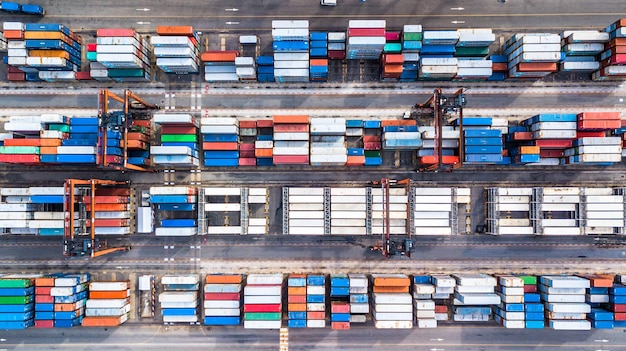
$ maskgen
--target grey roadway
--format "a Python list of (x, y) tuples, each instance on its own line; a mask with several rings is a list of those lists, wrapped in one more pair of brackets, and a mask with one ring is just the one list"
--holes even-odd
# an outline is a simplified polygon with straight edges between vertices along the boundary
[[(311, 329), (289, 330), (289, 351), (307, 351), (311, 350), (330, 351), (390, 350), (445, 351), (504, 350), (509, 351), (530, 350), (553, 350), (557, 349), (582, 351), (610, 350), (614, 351), (626, 349), (623, 330), (562, 331), (527, 329), (507, 330), (491, 322), (482, 324), (470, 323), (463, 326), (446, 326), (435, 329), (377, 330), (370, 326), (353, 326), (351, 330), (334, 331), (327, 329)], [(277, 350), (279, 346), (279, 332), (275, 330), (251, 330), (238, 327), (194, 327), (134, 326), (126, 325), (119, 328), (96, 328), (48, 329), (31, 329), (6, 333), (0, 332), (0, 338), (7, 339), (0, 344), (0, 348), (10, 350), (46, 351), (51, 350), (99, 350), (142, 351), (146, 350), (165, 351), (176, 349), (188, 351), (203, 350)]]
[(321, 7), (318, 0), (262, 0), (251, 3), (247, 0), (177, 0), (161, 1), (141, 0), (83, 1), (79, 3), (68, 1), (40, 0), (40, 4), (48, 10), (45, 20), (62, 22), (75, 29), (91, 29), (116, 26), (130, 26), (150, 31), (158, 25), (193, 25), (197, 30), (212, 31), (254, 32), (261, 28), (270, 29), (272, 19), (310, 19), (312, 29), (345, 30), (349, 19), (388, 19), (388, 28), (400, 28), (404, 24), (413, 23), (434, 29), (444, 28), (483, 27), (514, 29), (529, 29), (602, 28), (626, 12), (626, 5), (621, 0), (605, 0), (598, 2), (583, 0), (556, 1), (552, 0), (509, 0), (504, 5), (495, 0), (475, 0), (471, 1), (455, 0), (369, 0), (363, 3), (356, 0), (339, 0), (336, 8)]

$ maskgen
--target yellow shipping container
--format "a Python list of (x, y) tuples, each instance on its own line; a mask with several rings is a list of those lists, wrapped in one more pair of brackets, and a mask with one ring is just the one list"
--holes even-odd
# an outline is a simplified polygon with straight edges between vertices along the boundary
[(62, 58), (69, 59), (69, 53), (63, 50), (30, 50), (29, 52), (29, 56), (34, 57), (57, 57)]
[(66, 41), (66, 35), (60, 32), (42, 31), (25, 31), (24, 34), (24, 39), (35, 39), (58, 40), (62, 40)]

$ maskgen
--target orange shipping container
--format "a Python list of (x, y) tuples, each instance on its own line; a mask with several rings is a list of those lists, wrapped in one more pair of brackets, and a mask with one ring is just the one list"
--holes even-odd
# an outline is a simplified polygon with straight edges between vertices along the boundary
[(558, 70), (558, 66), (556, 62), (527, 62), (525, 63), (520, 63), (517, 65), (518, 71), (523, 72), (555, 72)]
[(328, 60), (326, 59), (311, 59), (310, 62), (310, 66), (328, 66)]
[(381, 126), (383, 127), (388, 126), (415, 126), (417, 121), (413, 120), (382, 120), (381, 122)]
[(378, 293), (407, 293), (409, 292), (409, 288), (408, 286), (404, 287), (400, 286), (374, 286), (373, 288), (373, 292)]
[(388, 287), (392, 286), (407, 287), (410, 285), (410, 280), (408, 277), (388, 276), (373, 276), (373, 282), (374, 286), (383, 286)]
[(193, 36), (194, 34), (194, 30), (192, 26), (157, 26), (156, 30), (158, 35), (168, 35), (189, 36)]
[(242, 276), (240, 275), (207, 275), (205, 278), (205, 283), (210, 284), (238, 284), (242, 282)]
[[(421, 156), (423, 157), (419, 157), (419, 163), (425, 165), (430, 164), (434, 164), (438, 162), (438, 156)], [(459, 162), (459, 157), (457, 156), (442, 156), (442, 164), (455, 164)]]
[(364, 165), (365, 161), (365, 156), (347, 156), (347, 159), (346, 166), (360, 166)]
[(257, 126), (257, 122), (254, 120), (248, 120), (246, 121), (239, 121), (239, 128), (256, 128)]
[(40, 146), (40, 140), (42, 140), (38, 138), (36, 139), (28, 138), (30, 139), (5, 139), (4, 142), (4, 146)]
[(235, 58), (239, 56), (239, 51), (208, 51), (201, 54), (201, 62), (234, 62)]
[(40, 139), (40, 146), (44, 147), (53, 146), (61, 146), (62, 142), (61, 139), (52, 139), (42, 138), (44, 139)]
[(228, 151), (234, 151), (238, 150), (238, 143), (236, 142), (203, 142), (203, 150), (207, 150)]
[(306, 312), (306, 305), (305, 303), (299, 304), (295, 304), (289, 303), (288, 306), (288, 311), (291, 312)]
[(309, 122), (309, 116), (307, 115), (274, 115), (273, 118), (273, 122), (274, 124), (285, 123), (304, 124), (308, 124)]
[(288, 295), (306, 295), (306, 287), (288, 287)]
[(128, 290), (123, 290), (121, 291), (89, 291), (89, 298), (94, 299), (122, 299), (126, 298), (130, 296), (130, 291)]
[(40, 147), (40, 154), (54, 155), (57, 154), (57, 148), (56, 146), (52, 146), (50, 147)]
[(578, 119), (581, 120), (620, 120), (620, 125), (621, 123), (621, 113), (619, 112), (583, 112), (578, 114)]
[(540, 147), (536, 146), (520, 146), (519, 149), (519, 153), (524, 154), (539, 154), (540, 152)]
[(54, 287), (55, 285), (55, 278), (51, 277), (37, 277), (39, 278), (35, 278), (35, 286), (38, 287)]
[(131, 132), (127, 134), (128, 141), (129, 140), (137, 140), (147, 142), (151, 141), (150, 140), (150, 136), (142, 133), (135, 132)]
[(389, 74), (401, 74), (403, 70), (403, 66), (402, 65), (390, 64), (385, 64), (384, 67), (384, 73)]
[[(96, 204), (94, 207), (95, 211), (100, 211), (104, 212), (113, 211), (126, 211), (130, 210), (130, 204)], [(86, 204), (86, 209), (87, 211), (91, 211), (91, 204)]]
[(112, 327), (117, 326), (123, 323), (125, 316), (115, 317), (111, 317), (83, 317), (82, 326), (87, 327)]
[(54, 311), (57, 312), (69, 312), (73, 311), (77, 309), (77, 303), (55, 303), (54, 306)]
[(5, 30), (3, 33), (5, 39), (24, 39), (24, 32), (19, 30)]
[(404, 62), (404, 56), (401, 54), (385, 54), (384, 57), (384, 62), (390, 64), (403, 64)]
[(317, 311), (313, 312), (307, 312), (307, 319), (312, 320), (324, 320), (325, 318), (325, 312), (320, 311)]
[(34, 57), (57, 57), (62, 58), (69, 59), (69, 53), (63, 50), (29, 50), (29, 51), (28, 55)]
[(289, 295), (288, 298), (288, 303), (291, 304), (299, 304), (306, 303), (306, 295)]
[[(136, 149), (147, 150), (148, 146), (148, 145), (146, 142), (138, 140), (131, 140), (129, 139), (127, 143), (129, 149)], [(122, 141), (121, 146), (124, 147), (124, 142)]]

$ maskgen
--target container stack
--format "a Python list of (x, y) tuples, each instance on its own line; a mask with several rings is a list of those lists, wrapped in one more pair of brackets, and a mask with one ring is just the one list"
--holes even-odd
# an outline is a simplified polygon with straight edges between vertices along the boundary
[(212, 326), (225, 325), (241, 325), (241, 295), (243, 284), (243, 279), (242, 275), (234, 274), (207, 274), (205, 278), (204, 293), (204, 325)]
[(236, 73), (239, 78), (240, 82), (256, 82), (257, 80), (255, 61), (254, 57), (236, 57), (235, 60)]
[(309, 115), (273, 115), (273, 136), (274, 140), (273, 155), (273, 164), (278, 165), (309, 165)]
[(365, 323), (370, 310), (369, 297), (368, 293), (369, 283), (367, 277), (363, 274), (352, 273), (348, 275), (349, 281), (350, 305), (350, 323)]
[(413, 215), (414, 235), (452, 235), (452, 228), (453, 210), (456, 206), (453, 202), (453, 189), (449, 187), (445, 188), (416, 188), (414, 199), (414, 211)]
[(620, 137), (605, 137), (606, 134), (609, 130), (621, 128), (621, 112), (584, 112), (577, 115), (577, 139), (574, 140), (573, 147), (564, 151), (564, 158), (561, 163), (567, 164), (588, 163), (604, 165), (610, 165), (616, 162), (621, 162), (622, 140)]
[(426, 56), (451, 57), (455, 54), (456, 48), (455, 46), (458, 42), (460, 33), (455, 30), (427, 30), (423, 32), (422, 47), (420, 53), (422, 57)]
[[(69, 139), (62, 141), (61, 146), (57, 147), (56, 163), (96, 163), (98, 153), (102, 151), (98, 147), (99, 125), (99, 121), (97, 117), (74, 117), (70, 119), (70, 130)], [(107, 131), (107, 136), (110, 140), (107, 146), (107, 151), (112, 157), (111, 161), (118, 161), (114, 163), (120, 163), (121, 159), (117, 154), (121, 154), (121, 148), (113, 146), (121, 140), (121, 133), (117, 132)]]
[(306, 274), (290, 274), (287, 279), (288, 283), (288, 328), (307, 328), (307, 278)]
[(524, 289), (524, 282), (521, 278), (514, 276), (498, 276), (497, 294), (498, 294), (501, 300), (500, 305), (494, 307), (494, 319), (506, 328), (524, 329), (526, 325), (525, 320)]
[(94, 196), (94, 202), (92, 205), (90, 196), (83, 196), (79, 199), (86, 207), (89, 211), (94, 206), (95, 218), (93, 222), (87, 221), (87, 227), (94, 226), (95, 235), (126, 235), (131, 233), (130, 228), (130, 211), (131, 191), (130, 187), (124, 188), (103, 188), (96, 188)]
[(418, 53), (407, 53), (405, 52), (402, 54), (404, 63), (402, 69), (402, 74), (400, 75), (399, 82), (411, 82), (416, 80), (418, 76), (420, 58)]
[(328, 79), (328, 58), (310, 58), (310, 65), (309, 69), (310, 71), (310, 81), (317, 82), (326, 82)]
[(450, 319), (449, 310), (448, 306), (452, 295), (454, 294), (456, 283), (455, 279), (448, 275), (435, 274), (437, 275), (431, 275), (431, 282), (435, 287), (435, 291), (432, 297), (435, 301), (435, 319), (438, 321), (445, 321)]
[(128, 163), (131, 164), (143, 167), (152, 165), (150, 158), (151, 126), (151, 119), (133, 119), (131, 126), (128, 130), (127, 137)]
[[(528, 131), (532, 133), (533, 144), (540, 147), (540, 161), (533, 164), (542, 165), (559, 165), (565, 149), (570, 148), (573, 144), (572, 140), (577, 137), (577, 116), (574, 114), (539, 114), (522, 121), (522, 125), (527, 127)], [(526, 140), (527, 136), (523, 132), (519, 134), (515, 132), (514, 139), (519, 135), (519, 140)]]
[(562, 60), (561, 46), (560, 43), (561, 39), (559, 35), (555, 34), (541, 33), (519, 33), (514, 35), (506, 41), (502, 48), (504, 54), (508, 56), (508, 76), (511, 78), (541, 78), (558, 71), (558, 62)]
[(404, 58), (403, 54), (399, 54), (383, 53), (380, 63), (381, 65), (381, 81), (397, 81), (401, 78), (404, 71)]
[(561, 71), (567, 71), (588, 72), (597, 71), (600, 67), (600, 62), (596, 59), (598, 55), (604, 51), (605, 45), (609, 39), (609, 35), (605, 32), (586, 30), (580, 30), (578, 31), (564, 31), (561, 35), (561, 42), (562, 52), (566, 55), (560, 66)]
[[(40, 162), (40, 147), (41, 143), (40, 134), (43, 128), (42, 123), (41, 116), (9, 116), (9, 122), (4, 123), (4, 130), (12, 133), (3, 140), (3, 146), (0, 147), (0, 161), (4, 163), (17, 163), (34, 164)], [(21, 135), (25, 137), (22, 139), (13, 139)]]
[(141, 36), (136, 30), (129, 28), (121, 28), (117, 29), (97, 29), (97, 61), (107, 68), (107, 76), (112, 79), (118, 82), (146, 82), (150, 81), (152, 76), (151, 67), (151, 47), (147, 39)]
[(491, 81), (503, 81), (507, 78), (508, 70), (508, 55), (490, 55), (489, 58), (492, 62), (492, 75), (486, 80)]
[(82, 321), (82, 326), (93, 327), (113, 327), (121, 325), (130, 318), (130, 281), (121, 281), (117, 282), (89, 282), (89, 297), (86, 302), (85, 316)]
[(458, 59), (451, 57), (440, 57), (436, 55), (427, 56), (422, 53), (420, 57), (419, 80), (435, 80), (439, 81), (446, 80), (452, 80), (458, 74)]
[(10, 81), (26, 81), (26, 71), (34, 78), (35, 75), (38, 80), (38, 72), (36, 69), (26, 66), (26, 58), (28, 55), (25, 44), (24, 33), (25, 25), (21, 22), (3, 22), (3, 36), (6, 42), (6, 48), (7, 54), (5, 63), (8, 63), (7, 80)]
[(75, 80), (75, 73), (81, 66), (81, 38), (62, 24), (46, 24), (30, 23), (25, 25), (24, 37), (25, 41), (25, 48), (28, 53), (25, 64), (32, 69), (27, 70), (26, 76), (27, 80), (38, 80), (36, 79), (28, 79), (28, 73), (34, 73), (33, 70), (40, 72), (38, 78), (50, 82)]
[(198, 122), (196, 118), (189, 114), (154, 114), (154, 124), (160, 128), (160, 146), (151, 146), (152, 164), (156, 165), (182, 167), (180, 166), (199, 167), (198, 137), (197, 135), (198, 129)]
[[(408, 196), (406, 188), (389, 188), (389, 198), (385, 200), (388, 201), (390, 210), (389, 213), (389, 230), (391, 235), (406, 235), (407, 231), (407, 223), (408, 217), (407, 212)], [(383, 234), (384, 221), (385, 215), (385, 209), (383, 195), (383, 190), (379, 187), (371, 188), (372, 198), (372, 211), (371, 215), (372, 221), (372, 234), (377, 235)]]
[(382, 159), (381, 152), (382, 148), (381, 125), (381, 121), (374, 120), (363, 121), (363, 140), (365, 161), (364, 166), (378, 166), (382, 165)]
[(158, 298), (160, 304), (163, 321), (164, 324), (183, 323), (198, 324), (199, 320), (198, 312), (199, 290), (199, 279), (197, 275), (187, 275), (185, 276), (162, 276), (161, 281), (163, 289)]
[(609, 288), (609, 304), (605, 304), (604, 306), (613, 313), (614, 319), (614, 328), (622, 328), (626, 327), (626, 275), (622, 274), (615, 276), (615, 280), (613, 286)]
[(306, 288), (307, 324), (307, 328), (324, 328), (326, 325), (326, 279), (324, 275), (319, 275), (309, 274), (306, 278), (307, 287)]
[(400, 31), (386, 31), (385, 33), (386, 43), (383, 50), (383, 54), (401, 54), (402, 50), (402, 45), (401, 41), (402, 37)]
[(480, 28), (482, 29), (457, 29), (458, 37), (458, 43), (457, 41), (454, 56), (461, 58), (471, 58), (476, 60), (484, 59), (489, 53), (489, 46), (493, 44), (495, 40), (495, 36), (492, 29)]
[(590, 330), (591, 326), (590, 322), (586, 320), (587, 314), (591, 312), (591, 307), (585, 303), (585, 295), (586, 291), (590, 286), (589, 280), (574, 276), (541, 276), (539, 282), (539, 290), (541, 293), (541, 298), (544, 303), (546, 314), (546, 319), (549, 323), (549, 327), (556, 330)]
[(151, 43), (154, 48), (154, 55), (156, 58), (156, 65), (162, 70), (167, 73), (184, 74), (195, 74), (199, 73), (199, 54), (200, 50), (199, 37), (196, 31), (190, 26), (157, 26), (156, 30), (158, 35), (151, 37)]
[(237, 70), (235, 64), (236, 59), (239, 55), (239, 51), (207, 51), (201, 54), (201, 60), (204, 64), (205, 70), (205, 81), (213, 83), (238, 82), (239, 78), (237, 74)]
[(255, 142), (258, 134), (257, 127), (257, 120), (239, 120), (239, 166), (256, 166), (256, 160), (255, 151), (256, 153)]
[(584, 222), (584, 234), (591, 235), (603, 234), (610, 235), (621, 232), (625, 218), (625, 213), (623, 205), (624, 201), (624, 196), (614, 194), (614, 190), (610, 188), (585, 188)]
[(330, 292), (331, 320), (331, 329), (336, 330), (346, 330), (350, 329), (350, 314), (351, 310), (350, 295), (350, 281), (348, 275), (344, 274), (334, 274), (330, 276)]
[(87, 286), (90, 278), (89, 274), (70, 274), (66, 275), (55, 275), (47, 277), (36, 278), (35, 283), (36, 288), (35, 307), (35, 327), (40, 328), (66, 328), (81, 325), (85, 309), (87, 297)]
[[(459, 163), (459, 142), (460, 134), (459, 130), (452, 126), (442, 126), (441, 140), (442, 164), (447, 164), (451, 165)], [(432, 165), (438, 163), (438, 155), (435, 155), (435, 128), (432, 126), (419, 126), (419, 130), (421, 131), (422, 148), (418, 150), (418, 164), (423, 165)]]
[(203, 139), (202, 148), (204, 151), (204, 166), (211, 167), (239, 166), (239, 130), (237, 118), (233, 117), (225, 117), (221, 118), (211, 117), (204, 117), (201, 121), (201, 131)]
[(309, 61), (310, 57), (309, 52), (310, 47), (309, 42), (310, 33), (308, 20), (272, 20), (272, 32), (274, 56), (274, 74), (276, 82), (309, 82)]
[[(476, 117), (472, 118), (463, 118), (464, 132), (464, 163), (477, 163), (484, 164), (503, 162), (503, 148), (502, 131), (491, 129), (492, 122), (492, 118), (486, 117)], [(459, 122), (458, 118), (455, 123)]]
[(421, 51), (422, 45), (423, 34), (421, 25), (404, 25), (402, 33), (402, 53), (418, 53)]
[[(43, 235), (62, 235), (64, 231), (64, 214), (63, 210), (64, 196), (64, 187), (31, 187), (27, 189), (29, 194), (27, 202), (41, 206), (40, 209), (48, 209), (53, 211), (48, 212), (38, 211), (33, 213), (32, 219), (27, 222), (28, 233)], [(18, 200), (19, 196), (14, 200)], [(12, 231), (18, 228), (13, 228)], [(27, 234), (25, 231), (23, 234)]]
[(372, 305), (374, 322), (377, 329), (409, 329), (413, 327), (413, 300), (409, 292), (411, 281), (406, 275), (400, 274), (371, 274), (373, 297)]
[[(325, 59), (328, 57), (328, 32), (310, 32), (310, 51), (309, 53), (312, 60), (314, 58)], [(313, 70), (310, 71), (313, 73)]]
[(325, 231), (324, 208), (324, 188), (300, 188), (290, 187), (288, 191), (289, 210), (288, 211), (288, 229), (287, 233), (290, 235), (324, 235)]
[(453, 303), (454, 307), (454, 313), (453, 317), (455, 321), (476, 321), (485, 322), (490, 320), (493, 305), (500, 305), (500, 296), (496, 294), (494, 290), (497, 283), (495, 278), (484, 274), (455, 274), (454, 276), (456, 283)]
[(421, 276), (415, 275), (413, 278), (413, 296), (417, 326), (419, 328), (437, 328), (437, 322), (435, 308), (435, 301), (431, 298), (435, 291), (435, 287), (431, 282), (431, 277), (426, 275)]
[[(247, 283), (244, 289), (244, 329), (280, 329), (282, 324), (281, 318), (282, 312), (282, 290), (283, 278), (282, 274), (250, 274), (247, 278)], [(248, 311), (277, 311), (275, 312), (246, 312)]]
[(346, 49), (346, 58), (352, 60), (352, 59), (361, 60), (379, 60), (386, 44), (386, 20), (350, 20), (348, 27), (348, 35)]
[(363, 128), (364, 124), (364, 120), (346, 120), (346, 137), (347, 155), (347, 159), (346, 166), (363, 166), (365, 163), (365, 159), (363, 139), (364, 130)]
[(537, 194), (537, 189), (534, 195), (537, 202), (542, 203), (538, 214), (532, 217), (531, 221), (535, 227), (535, 234), (540, 235), (581, 235), (583, 229), (580, 225), (579, 213), (581, 204), (581, 189), (577, 187), (548, 187), (541, 189), (541, 194)]
[(346, 51), (346, 32), (328, 32), (328, 58), (332, 60), (341, 60), (345, 59)]
[(422, 147), (421, 133), (418, 130), (417, 124), (415, 120), (385, 120), (381, 122), (383, 129), (382, 139), (383, 141), (382, 148), (386, 150), (415, 150)]
[(610, 301), (609, 292), (609, 288), (613, 286), (613, 282), (615, 278), (613, 275), (584, 275), (580, 277), (587, 278), (590, 282), (590, 286), (587, 290), (585, 302), (591, 306), (591, 311), (588, 315), (588, 319), (591, 323), (591, 327), (595, 329), (613, 329), (614, 318), (614, 314), (612, 311), (602, 308), (602, 304), (608, 304)]
[(486, 233), (494, 235), (530, 235), (534, 234), (534, 229), (531, 224), (530, 215), (530, 205), (533, 192), (533, 188), (508, 188), (501, 187), (497, 188), (487, 188), (487, 216), (486, 221), (487, 226)]
[[(29, 192), (30, 188), (1, 188), (0, 193), (3, 199), (0, 205), (0, 226), (2, 234), (17, 234), (62, 235), (64, 214), (63, 209), (63, 196), (48, 198), (54, 203), (33, 203), (30, 198)], [(30, 222), (34, 220), (43, 220), (41, 219), (56, 220), (59, 222), (50, 222), (42, 223), (42, 229), (35, 225), (30, 229)], [(42, 211), (45, 209), (49, 211)]]
[(34, 326), (34, 320), (35, 312), (34, 308), (35, 294), (35, 278), (16, 275), (5, 275), (0, 278), (0, 329), (6, 330), (23, 329)]
[(524, 293), (525, 329), (541, 329), (545, 327), (544, 316), (544, 306), (541, 302), (541, 298), (537, 286), (537, 276), (520, 276), (524, 283)]
[(347, 151), (345, 138), (346, 130), (346, 123), (345, 118), (310, 118), (310, 133), (311, 137), (310, 152), (310, 164), (313, 166), (344, 166), (347, 161)]
[(605, 28), (604, 32), (608, 33), (609, 39), (608, 43), (605, 45), (604, 50), (600, 55), (600, 69), (596, 71), (592, 74), (592, 79), (596, 81), (608, 80), (612, 79), (617, 80), (623, 80), (623, 77), (626, 76), (626, 55), (624, 54), (626, 51), (626, 39), (626, 31), (621, 27), (626, 27), (626, 19), (622, 18), (613, 23)]
[(257, 123), (258, 134), (256, 138), (255, 144), (255, 148), (256, 166), (273, 166), (273, 149), (274, 145), (273, 132), (273, 120), (258, 120)]
[(274, 70), (274, 56), (258, 56), (256, 60), (258, 81), (259, 83), (273, 82), (275, 81)]
[(366, 188), (330, 188), (330, 225), (331, 235), (367, 235), (366, 224), (366, 219), (367, 215), (366, 206)]
[(156, 206), (155, 217), (155, 221), (158, 225), (155, 229), (155, 236), (188, 236), (197, 235), (198, 231), (196, 220), (197, 212), (196, 208), (197, 198), (197, 188), (193, 187), (177, 186), (179, 187), (150, 187), (150, 203)]

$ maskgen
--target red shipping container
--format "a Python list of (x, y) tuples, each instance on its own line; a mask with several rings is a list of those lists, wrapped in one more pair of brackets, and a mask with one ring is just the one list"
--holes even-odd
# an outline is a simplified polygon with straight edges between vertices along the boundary
[(25, 73), (20, 73), (14, 72), (16, 73), (11, 72), (13, 73), (7, 73), (7, 80), (10, 81), (25, 81)]
[(556, 62), (529, 62), (525, 63), (520, 63), (516, 66), (519, 72), (555, 72), (558, 70), (558, 66)]
[(35, 295), (35, 302), (38, 303), (54, 303), (54, 297), (49, 295)]
[[(438, 156), (423, 156), (418, 158), (419, 165), (420, 164), (426, 165), (429, 164), (434, 164), (438, 163)], [(459, 157), (457, 156), (442, 156), (442, 164), (455, 164), (459, 162)]]
[(513, 140), (518, 141), (522, 141), (533, 140), (533, 136), (532, 132), (514, 132), (513, 135)]
[(87, 46), (87, 51), (90, 52), (96, 52), (97, 50), (97, 44), (95, 43), (88, 43)]
[(240, 151), (249, 150), (254, 151), (255, 149), (255, 144), (253, 143), (240, 143), (239, 148)]
[(614, 312), (619, 312), (626, 313), (626, 304), (610, 304), (610, 310)]
[(288, 303), (291, 304), (299, 304), (306, 303), (306, 295), (289, 295), (288, 298)]
[(381, 125), (382, 127), (389, 126), (415, 126), (417, 125), (417, 121), (413, 120), (405, 120), (401, 119), (403, 120), (383, 120), (381, 121)]
[(197, 128), (193, 126), (171, 125), (170, 126), (166, 125), (162, 125), (161, 128), (161, 133), (164, 134), (196, 134)]
[(257, 123), (257, 127), (260, 128), (269, 128), (273, 127), (273, 120), (267, 119), (265, 120), (258, 120)]
[[(95, 211), (101, 211), (105, 212), (112, 211), (129, 211), (130, 209), (130, 204), (97, 204), (93, 207), (95, 207)], [(87, 211), (91, 211), (91, 204), (86, 204), (86, 209)]]
[(205, 293), (204, 295), (204, 299), (207, 300), (239, 300), (240, 298), (240, 294), (238, 293)]
[(43, 287), (36, 287), (35, 290), (35, 294), (38, 295), (50, 295), (52, 287), (45, 287), (41, 286)]
[(621, 127), (621, 120), (581, 120), (577, 122), (577, 128), (580, 130), (604, 130), (617, 129)]
[(156, 30), (158, 35), (169, 36), (194, 36), (194, 30), (192, 26), (157, 26)]
[(76, 72), (75, 75), (76, 79), (79, 80), (92, 80), (92, 78), (89, 71), (85, 71), (81, 72)]
[(621, 312), (617, 312), (615, 313), (614, 314), (614, 320), (619, 321), (626, 321), (626, 313)]
[(385, 36), (386, 32), (384, 28), (349, 28), (348, 31), (348, 36), (351, 37), (381, 37)]
[(496, 62), (492, 63), (492, 71), (497, 72), (507, 72), (508, 70), (507, 63), (494, 63)]
[(543, 158), (558, 158), (563, 157), (564, 153), (564, 151), (562, 150), (555, 150), (545, 149), (541, 149), (540, 152), (540, 157)]
[(240, 149), (239, 157), (242, 158), (254, 158), (256, 157), (255, 150), (245, 150), (241, 151)]
[(203, 150), (229, 151), (234, 151), (238, 150), (238, 146), (239, 146), (237, 142), (203, 142), (202, 144)]
[(10, 73), (23, 73), (23, 71), (16, 67), (12, 66), (6, 66), (8, 67), (7, 72)]
[(239, 166), (256, 166), (256, 159), (254, 156), (254, 154), (252, 154), (252, 157), (242, 157), (241, 153), (240, 155), (239, 162)]
[(381, 143), (379, 142), (368, 142), (364, 143), (364, 149), (367, 150), (380, 150), (381, 148)]
[(577, 131), (576, 137), (578, 138), (589, 137), (606, 137), (606, 132), (604, 131)]
[(148, 142), (150, 141), (150, 137), (147, 135), (143, 133), (135, 132), (129, 132), (127, 135), (127, 137), (129, 141), (133, 140), (137, 141)]
[[(120, 164), (122, 163), (122, 159), (120, 156), (112, 155), (108, 155), (106, 158), (107, 163), (112, 164)], [(96, 158), (97, 163), (99, 164), (102, 162), (102, 158), (99, 154)]]
[(324, 320), (326, 316), (325, 317), (325, 312), (319, 311), (315, 311), (317, 312), (307, 312), (307, 319), (312, 320)]
[(37, 138), (27, 138), (25, 139), (5, 139), (4, 142), (4, 146), (32, 146), (36, 147), (41, 146), (41, 139)]
[(5, 39), (23, 39), (24, 37), (24, 31), (18, 30), (5, 30), (3, 33)]
[(97, 29), (96, 35), (99, 37), (131, 37), (135, 36), (136, 32), (134, 29), (128, 28), (100, 28), (102, 29)]
[(309, 120), (309, 116), (307, 115), (274, 115), (273, 118), (273, 123), (276, 124), (307, 124), (308, 126)]
[(626, 54), (616, 54), (609, 57), (608, 62), (611, 65), (615, 65), (626, 64)]
[(551, 149), (564, 149), (572, 147), (573, 143), (573, 140), (569, 139), (542, 139), (538, 140), (535, 140), (534, 145), (542, 148)]
[(257, 121), (253, 120), (246, 120), (244, 121), (239, 121), (239, 128), (256, 128), (257, 126)]
[(239, 55), (239, 51), (209, 51), (202, 53), (201, 58), (201, 62), (234, 62)]
[[(130, 201), (129, 197), (125, 196), (95, 196), (94, 199), (95, 203), (102, 204), (122, 204), (129, 203)], [(83, 196), (82, 201), (87, 204), (91, 203), (91, 197), (89, 196)]]
[(349, 330), (350, 328), (350, 323), (348, 322), (331, 322), (331, 329), (334, 330)]
[(309, 131), (309, 125), (307, 124), (276, 124), (274, 127), (274, 133), (308, 133)]
[(96, 195), (109, 196), (130, 196), (131, 192), (132, 191), (128, 188), (100, 188), (96, 189)]
[(338, 302), (340, 303), (334, 302), (332, 302), (331, 305), (331, 313), (350, 313), (350, 307), (349, 303), (344, 303)]
[(337, 60), (341, 60), (345, 59), (345, 51), (337, 50), (329, 50), (328, 53), (328, 58), (330, 59)]
[[(95, 219), (95, 226), (98, 227), (127, 227), (131, 224), (130, 223), (129, 219)], [(87, 226), (91, 226), (89, 222), (87, 222)]]
[(198, 47), (198, 42), (195, 37), (189, 37), (189, 39), (192, 43), (194, 47)]
[(150, 120), (133, 120), (132, 122), (132, 126), (138, 126), (148, 128), (150, 128), (151, 123)]
[(370, 142), (379, 142), (381, 141), (381, 137), (376, 135), (365, 135), (364, 137), (363, 135), (363, 140), (365, 143)]
[(276, 164), (309, 164), (309, 156), (307, 155), (286, 155), (276, 156), (277, 155), (273, 156), (273, 163)]
[(621, 120), (621, 113), (619, 112), (585, 112), (577, 114), (577, 118), (579, 120)]
[(448, 311), (448, 307), (445, 305), (435, 305), (435, 313), (447, 313)]
[(385, 33), (386, 41), (388, 42), (392, 41), (399, 42), (400, 40), (400, 32), (396, 31), (386, 31)]
[(54, 320), (35, 320), (34, 328), (54, 328)]
[(250, 313), (261, 312), (272, 313), (281, 312), (281, 309), (282, 305), (280, 304), (244, 304), (244, 313)]
[(537, 285), (524, 285), (524, 293), (533, 293), (537, 292)]
[(0, 155), (0, 163), (27, 163), (25, 164), (34, 163), (38, 163), (40, 162), (39, 157), (39, 155), (31, 155), (25, 154), (21, 155), (1, 154)]

